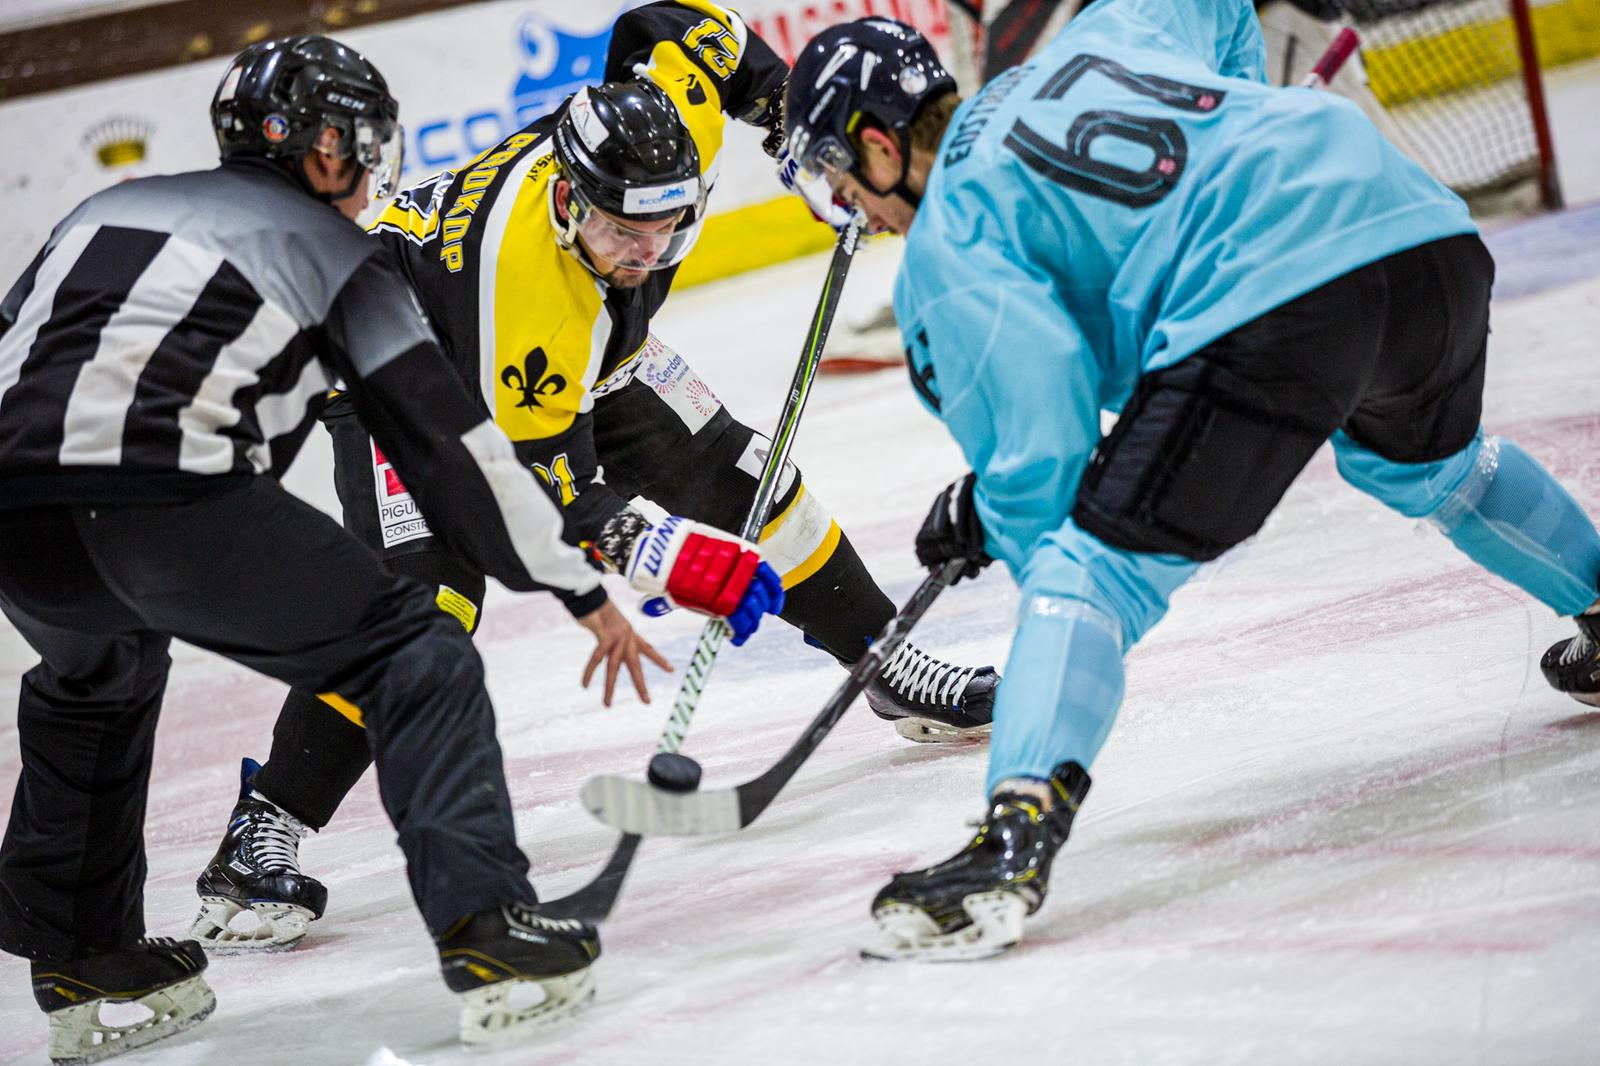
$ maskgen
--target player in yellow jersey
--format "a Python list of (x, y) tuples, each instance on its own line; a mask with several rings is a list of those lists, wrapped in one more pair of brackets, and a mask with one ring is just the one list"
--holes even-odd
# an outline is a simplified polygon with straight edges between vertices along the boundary
[[(568, 540), (585, 545), (607, 569), (626, 569), (630, 546), (667, 512), (727, 530), (740, 530), (753, 498), (768, 441), (733, 417), (682, 357), (651, 335), (649, 325), (705, 218), (705, 199), (717, 172), (726, 117), (768, 128), (770, 152), (779, 145), (785, 64), (735, 13), (703, 0), (667, 0), (624, 13), (614, 27), (602, 86), (590, 87), (456, 171), (436, 175), (397, 196), (371, 228), (397, 257), (462, 376), (565, 510)], [(197, 885), (204, 903), (193, 933), (214, 949), (281, 948), (296, 942), (326, 903), (326, 890), (298, 868), (297, 845), (307, 829), (323, 827), (371, 760), (364, 731), (306, 693), (294, 692), (279, 715), (270, 760), (258, 769), (246, 759), (244, 787), (221, 849)], [(786, 620), (843, 663), (852, 664), (895, 611), (837, 525), (791, 464), (783, 473), (773, 516), (761, 535), (761, 554), (783, 578)], [(485, 591), (482, 572), (438, 543), (359, 421), (336, 401), (325, 417), (334, 438), (337, 485), (348, 529), (382, 553), (388, 566), (437, 587), (438, 604), (474, 631)], [(867, 695), (873, 709), (909, 738), (925, 740), (987, 733), (997, 676), (991, 668), (958, 668), (905, 644)], [(228, 923), (246, 907), (264, 920), (253, 931), (238, 933)], [(591, 609), (585, 598), (557, 591), (575, 615)]]

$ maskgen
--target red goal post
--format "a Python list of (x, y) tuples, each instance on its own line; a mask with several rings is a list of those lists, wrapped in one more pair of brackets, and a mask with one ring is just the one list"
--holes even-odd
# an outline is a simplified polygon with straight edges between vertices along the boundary
[[(1327, 0), (1325, 6), (1361, 33), (1367, 86), (1398, 128), (1401, 144), (1443, 181), (1470, 199), (1532, 182), (1545, 209), (1562, 206), (1553, 143), (1543, 89), (1536, 12), (1528, 0)], [(1559, 12), (1566, 4), (1540, 4), (1538, 14)]]

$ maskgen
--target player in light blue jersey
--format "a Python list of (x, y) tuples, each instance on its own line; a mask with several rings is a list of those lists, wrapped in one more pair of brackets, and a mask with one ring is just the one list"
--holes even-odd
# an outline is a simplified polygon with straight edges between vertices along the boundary
[[(908, 237), (894, 300), (914, 388), (960, 443), (973, 471), (941, 493), (916, 540), (922, 563), (1003, 561), (1022, 588), (1019, 625), (994, 712), (986, 817), (973, 840), (951, 860), (894, 878), (874, 900), (885, 957), (977, 957), (1009, 948), (1045, 895), (1050, 866), (1089, 787), (1088, 770), (1114, 722), (1124, 692), (1123, 655), (1165, 614), (1171, 594), (1204, 563), (1257, 532), (1314, 452), (1331, 437), (1340, 474), (1403, 515), (1429, 519), (1469, 557), (1579, 624), (1579, 635), (1549, 650), (1542, 665), (1555, 687), (1600, 704), (1600, 534), (1569, 494), (1525, 451), (1480, 429), (1492, 262), (1462, 202), (1390, 146), (1353, 105), (1335, 96), (1265, 84), (1261, 32), (1248, 0), (1097, 0), (1028, 63), (1004, 72), (964, 104), (928, 43), (906, 25), (875, 17), (833, 28), (813, 39), (793, 68), (787, 93), (787, 150), (802, 169), (884, 228)], [(1101, 410), (1121, 412), (1114, 429), (1102, 438)]]

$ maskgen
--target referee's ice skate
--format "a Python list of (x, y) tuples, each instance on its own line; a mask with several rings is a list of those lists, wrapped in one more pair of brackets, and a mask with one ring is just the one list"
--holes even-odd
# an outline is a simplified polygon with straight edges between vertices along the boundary
[(309, 923), (323, 915), (327, 901), (326, 886), (300, 872), (297, 848), (309, 829), (300, 821), (252, 788), (259, 765), (247, 758), (241, 766), (241, 792), (219, 850), (195, 883), (202, 905), (189, 933), (212, 953), (290, 950), (305, 936)]
[(1067, 762), (1053, 770), (1048, 783), (1052, 802), (1046, 810), (1033, 796), (1007, 791), (997, 792), (973, 839), (954, 857), (927, 869), (898, 874), (877, 895), (872, 908), (880, 933), (861, 953), (864, 958), (888, 960), (961, 961), (985, 958), (1003, 953), (1021, 941), (1023, 919), (1038, 910), (1045, 898), (1052, 859), (1067, 838), (1073, 819), (1090, 787), (1090, 777), (1077, 763)]
[(444, 979), (451, 990), (461, 994), (460, 1039), (467, 1047), (490, 1046), (513, 1042), (520, 1034), (579, 1012), (593, 999), (595, 988), (592, 964), (600, 955), (600, 940), (595, 926), (575, 920), (546, 918), (534, 907), (510, 904), (469, 915), (436, 939)]
[(915, 742), (934, 742), (987, 737), (991, 727), (994, 697), (1000, 678), (992, 667), (958, 667), (929, 655), (907, 642), (899, 647), (879, 677), (864, 692), (868, 705), (878, 717), (893, 722), (897, 733)]
[[(35, 999), (49, 1017), (49, 1057), (56, 1066), (74, 1066), (97, 1062), (145, 1046), (196, 1025), (210, 1015), (216, 1006), (215, 996), (201, 975), (208, 963), (198, 943), (187, 940), (153, 938), (140, 940), (128, 947), (63, 961), (34, 961), (31, 969)], [(100, 1018), (103, 1004), (134, 1004), (150, 1012), (147, 1018), (120, 1024)]]

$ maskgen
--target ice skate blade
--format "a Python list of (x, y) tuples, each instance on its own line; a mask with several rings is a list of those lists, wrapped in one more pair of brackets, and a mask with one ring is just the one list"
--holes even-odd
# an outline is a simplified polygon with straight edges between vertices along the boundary
[(939, 933), (935, 922), (919, 908), (899, 903), (888, 904), (874, 913), (881, 929), (877, 941), (861, 949), (861, 957), (872, 960), (943, 962), (973, 961), (1002, 954), (1020, 942), (1027, 904), (1016, 892), (1001, 890), (968, 895), (962, 902), (971, 923), (948, 933)]
[(917, 743), (943, 743), (969, 741), (976, 742), (987, 741), (992, 729), (990, 724), (964, 728), (927, 718), (908, 717), (894, 720), (895, 731), (902, 737)]
[(1566, 694), (1576, 701), (1590, 707), (1600, 708), (1600, 692), (1583, 692), (1569, 691)]
[[(295, 947), (307, 933), (309, 924), (316, 917), (309, 909), (286, 903), (259, 901), (246, 906), (225, 897), (201, 897), (201, 909), (189, 932), (190, 937), (200, 942), (208, 954), (234, 954), (287, 951)], [(258, 921), (255, 929), (235, 930), (230, 925), (234, 918), (247, 911), (252, 912)]]
[[(467, 1048), (497, 1048), (516, 1041), (541, 1028), (573, 1016), (588, 1006), (595, 994), (595, 982), (591, 966), (563, 976), (506, 980), (461, 994), (460, 1040)], [(544, 999), (530, 1006), (513, 1006), (512, 1001), (514, 993), (527, 990), (530, 985), (543, 989)]]
[(126, 1000), (97, 1000), (50, 1013), (48, 1054), (54, 1066), (80, 1066), (101, 1061), (137, 1049), (182, 1032), (205, 1020), (216, 1007), (215, 996), (201, 975), (197, 974), (131, 1001), (152, 1011), (151, 1017), (135, 1024), (120, 1026), (104, 1024), (98, 1018), (100, 1006), (106, 1002), (130, 1002)]

